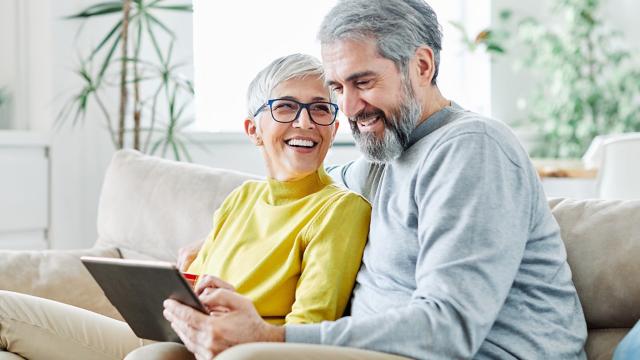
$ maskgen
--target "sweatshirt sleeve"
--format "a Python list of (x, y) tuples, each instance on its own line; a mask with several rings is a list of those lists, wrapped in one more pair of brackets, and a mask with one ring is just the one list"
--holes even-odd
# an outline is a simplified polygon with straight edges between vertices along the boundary
[(332, 201), (320, 211), (309, 226), (305, 235), (307, 243), (303, 254), (301, 266), (301, 274), (297, 284), (292, 310), (286, 317), (286, 323), (318, 323), (324, 320), (334, 320), (342, 316), (351, 294), (356, 275), (361, 263), (362, 253), (367, 239), (371, 209), (369, 203), (359, 196), (353, 193), (344, 191), (338, 200)]
[(326, 167), (327, 174), (332, 177), (335, 182), (342, 186), (362, 195), (366, 198), (369, 199), (368, 176), (372, 165), (363, 157), (339, 166), (330, 166)]
[(315, 325), (291, 325), (286, 327), (286, 341), (325, 344), (362, 348), (422, 359), (472, 358), (479, 349), (496, 319), (507, 297), (522, 260), (530, 226), (532, 186), (529, 175), (503, 151), (500, 144), (485, 132), (458, 134), (444, 141), (426, 156), (417, 178), (415, 196), (417, 211), (417, 235), (419, 247), (415, 276), (417, 286), (408, 304), (369, 316), (345, 317), (334, 322), (325, 322)]

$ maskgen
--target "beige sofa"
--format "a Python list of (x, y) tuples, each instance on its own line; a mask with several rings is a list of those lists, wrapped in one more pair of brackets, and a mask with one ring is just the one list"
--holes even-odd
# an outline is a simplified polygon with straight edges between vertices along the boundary
[[(98, 239), (92, 249), (69, 251), (0, 251), (0, 289), (12, 290), (50, 298), (119, 318), (118, 313), (109, 303), (78, 260), (79, 255), (88, 255), (133, 258), (152, 258), (173, 261), (180, 246), (205, 237), (211, 225), (212, 213), (231, 190), (253, 175), (152, 158), (133, 151), (121, 151), (116, 153), (106, 175), (101, 195), (98, 216)], [(610, 359), (614, 347), (640, 317), (640, 210), (640, 201), (581, 201), (554, 199), (549, 203), (561, 227), (576, 285), (583, 305), (589, 327), (589, 337), (586, 348), (590, 359)]]

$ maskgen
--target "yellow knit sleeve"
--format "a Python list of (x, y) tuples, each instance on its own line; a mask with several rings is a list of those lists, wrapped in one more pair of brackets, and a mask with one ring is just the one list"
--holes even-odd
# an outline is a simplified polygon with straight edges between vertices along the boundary
[(285, 318), (286, 323), (316, 323), (325, 320), (334, 320), (342, 316), (351, 294), (356, 275), (360, 267), (361, 260), (369, 229), (371, 207), (369, 203), (361, 197), (351, 192), (342, 192), (336, 200), (331, 202), (320, 211), (308, 228), (306, 235), (307, 245), (304, 250), (302, 261), (301, 274), (296, 288), (295, 299), (292, 310)]

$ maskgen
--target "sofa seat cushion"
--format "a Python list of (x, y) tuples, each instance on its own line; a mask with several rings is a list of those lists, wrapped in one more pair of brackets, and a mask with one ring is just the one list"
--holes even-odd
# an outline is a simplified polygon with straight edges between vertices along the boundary
[(107, 299), (98, 285), (80, 261), (80, 256), (120, 257), (118, 250), (114, 248), (94, 248), (85, 250), (10, 251), (0, 250), (0, 289), (23, 293), (46, 298), (83, 308), (117, 319), (122, 319), (120, 315)]

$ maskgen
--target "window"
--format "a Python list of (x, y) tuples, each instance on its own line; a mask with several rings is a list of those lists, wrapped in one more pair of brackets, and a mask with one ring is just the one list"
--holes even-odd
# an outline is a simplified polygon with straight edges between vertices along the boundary
[[(320, 58), (320, 46), (316, 39), (316, 33), (324, 16), (337, 1), (333, 0), (300, 1), (292, 0), (240, 0), (222, 5), (218, 1), (194, 0), (194, 54), (196, 98), (196, 123), (193, 130), (241, 132), (243, 121), (246, 117), (246, 89), (256, 73), (275, 58), (296, 52), (307, 53)], [(448, 22), (452, 20), (463, 21), (472, 32), (489, 25), (490, 15), (489, 0), (429, 0), (429, 4), (435, 9), (444, 31), (443, 49), (439, 79), (439, 86), (445, 97), (452, 99), (464, 107), (490, 115), (490, 62), (485, 54), (467, 54), (459, 41), (460, 35)], [(342, 126), (341, 131), (348, 131), (348, 126)]]

